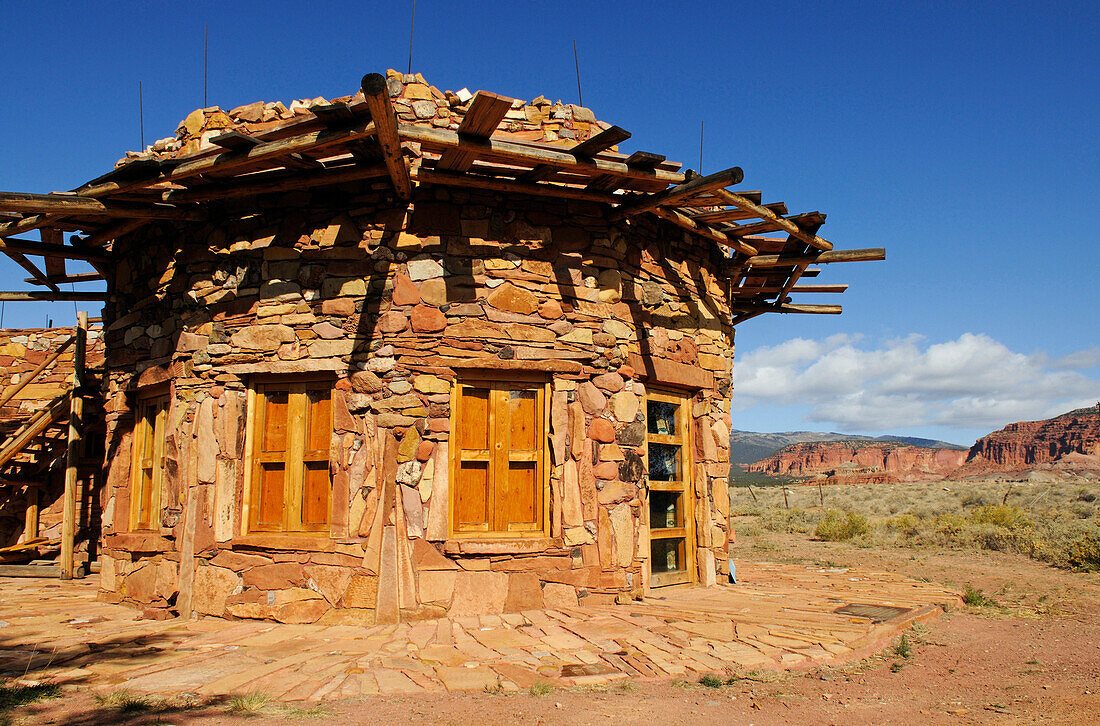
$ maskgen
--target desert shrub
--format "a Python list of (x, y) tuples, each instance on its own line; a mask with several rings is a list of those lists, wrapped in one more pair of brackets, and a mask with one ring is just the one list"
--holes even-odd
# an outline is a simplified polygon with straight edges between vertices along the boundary
[(1092, 491), (1083, 487), (1076, 489), (1074, 501), (1090, 503), (1096, 501), (1096, 494)]
[(1100, 535), (1093, 533), (1086, 533), (1085, 535), (1073, 541), (1068, 545), (1066, 555), (1067, 565), (1074, 569), (1088, 571), (1100, 570)]
[(934, 531), (938, 534), (950, 539), (955, 537), (965, 528), (967, 523), (965, 518), (958, 514), (950, 513), (941, 515), (935, 518), (935, 522)]
[(789, 510), (773, 508), (765, 512), (761, 520), (761, 525), (769, 531), (791, 533), (804, 533), (810, 531), (811, 523), (804, 510), (797, 508)]
[(982, 591), (968, 584), (966, 587), (962, 598), (965, 604), (974, 607), (990, 607), (995, 605), (994, 601), (986, 596)]
[(830, 541), (845, 541), (860, 536), (868, 534), (870, 529), (867, 517), (862, 514), (846, 510), (828, 509), (815, 530), (815, 536), (819, 539)]
[(1034, 527), (1034, 523), (1027, 513), (1017, 506), (999, 505), (990, 505), (974, 508), (967, 518), (974, 524), (988, 524), (1009, 529), (1017, 529)]
[(965, 507), (982, 507), (990, 505), (993, 499), (985, 492), (976, 490), (969, 490), (961, 497), (961, 504)]
[(911, 514), (901, 514), (887, 519), (884, 524), (889, 531), (895, 532), (910, 537), (914, 536), (921, 531), (921, 520)]

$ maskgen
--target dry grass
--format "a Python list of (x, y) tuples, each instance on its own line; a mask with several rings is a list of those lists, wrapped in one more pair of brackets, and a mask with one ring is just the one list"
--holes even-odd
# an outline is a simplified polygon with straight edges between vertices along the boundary
[(745, 488), (731, 488), (731, 505), (737, 530), (751, 537), (764, 531), (782, 532), (831, 541), (850, 541), (859, 546), (894, 546), (916, 548), (982, 549), (1019, 553), (1069, 570), (1100, 571), (1100, 478), (1058, 478), (1035, 476), (1031, 480), (1010, 482), (1001, 480), (863, 485), (804, 486), (789, 488), (787, 510), (781, 488), (756, 488), (755, 502)]

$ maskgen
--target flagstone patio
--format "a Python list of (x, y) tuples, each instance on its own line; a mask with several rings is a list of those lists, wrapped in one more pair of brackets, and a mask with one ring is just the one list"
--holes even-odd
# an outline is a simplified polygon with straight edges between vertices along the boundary
[[(536, 611), (375, 626), (286, 625), (263, 621), (189, 620), (140, 620), (138, 611), (96, 601), (96, 578), (74, 581), (8, 578), (0, 581), (0, 677), (48, 678), (103, 690), (127, 690), (159, 694), (193, 693), (210, 696), (259, 690), (284, 701), (317, 701), (375, 695), (498, 688), (522, 690), (538, 682), (559, 685), (599, 684), (620, 679), (698, 678), (701, 674), (768, 668), (801, 668), (852, 661), (879, 651), (912, 622), (934, 616), (943, 607), (960, 603), (958, 594), (943, 587), (890, 574), (834, 568), (743, 562), (738, 563), (739, 584), (668, 590), (631, 605)], [(848, 604), (898, 607), (885, 622), (833, 612)]]

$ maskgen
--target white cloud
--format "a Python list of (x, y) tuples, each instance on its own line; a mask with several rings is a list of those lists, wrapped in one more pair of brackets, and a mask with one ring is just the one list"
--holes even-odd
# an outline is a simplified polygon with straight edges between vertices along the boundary
[(843, 430), (876, 431), (927, 426), (942, 426), (958, 429), (996, 429), (1012, 421), (1045, 418), (1074, 408), (1094, 404), (1100, 396), (1100, 381), (1083, 373), (1100, 363), (1100, 349), (1093, 348), (1052, 360), (1043, 353), (1021, 354), (986, 335), (967, 333), (952, 341), (928, 344), (919, 335), (884, 341), (877, 347), (859, 347), (860, 338), (838, 335), (822, 340), (795, 339), (776, 346), (757, 348), (736, 361), (734, 373), (734, 408), (741, 411), (757, 406), (808, 406), (807, 420)]

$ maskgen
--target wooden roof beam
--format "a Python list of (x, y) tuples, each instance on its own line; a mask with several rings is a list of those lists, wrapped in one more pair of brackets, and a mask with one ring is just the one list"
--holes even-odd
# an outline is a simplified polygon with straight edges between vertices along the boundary
[(756, 249), (737, 239), (728, 236), (706, 225), (695, 222), (694, 220), (673, 208), (659, 207), (648, 210), (655, 215), (677, 226), (716, 242), (725, 247), (731, 248), (747, 256), (752, 256), (756, 254)]
[(0, 192), (0, 209), (35, 214), (56, 214), (64, 216), (116, 217), (199, 221), (205, 219), (205, 212), (197, 209), (184, 209), (168, 205), (142, 205), (126, 203), (108, 203), (95, 199), (68, 194), (37, 194), (17, 192)]
[[(569, 153), (578, 158), (590, 158), (630, 138), (632, 134), (618, 126), (612, 126), (569, 149)], [(549, 179), (559, 172), (558, 168), (546, 165), (539, 165), (522, 175), (518, 180), (531, 182)]]
[(314, 173), (286, 175), (282, 173), (270, 179), (260, 177), (250, 183), (223, 184), (167, 191), (161, 194), (165, 201), (174, 202), (202, 202), (218, 199), (296, 190), (377, 177), (386, 177), (390, 168), (376, 159), (374, 164), (368, 166), (354, 165), (321, 170)]
[[(713, 212), (706, 212), (692, 216), (698, 221), (710, 224), (717, 223), (758, 218), (753, 212), (742, 210), (738, 208), (730, 209)], [(783, 202), (777, 202), (761, 205), (779, 215), (784, 215), (788, 214), (787, 205)]]
[(413, 173), (413, 177), (419, 182), (461, 187), (477, 188), (508, 193), (575, 199), (610, 204), (617, 200), (609, 193), (591, 191), (581, 188), (552, 184), (542, 184), (475, 175), (433, 170), (421, 167)]
[(52, 255), (91, 262), (107, 262), (110, 258), (108, 254), (102, 251), (94, 249), (83, 249), (71, 246), (48, 244), (37, 241), (18, 238), (7, 238), (0, 241), (0, 251), (6, 252), (10, 250), (20, 252), (24, 254), (43, 255)]
[(389, 95), (385, 77), (376, 73), (364, 75), (361, 85), (371, 115), (376, 136), (382, 151), (384, 161), (398, 197), (404, 201), (410, 201), (412, 197), (412, 189), (407, 162), (402, 155), (399, 125)]
[[(513, 99), (484, 91), (478, 91), (468, 108), (458, 128), (458, 135), (484, 139), (491, 136), (512, 106)], [(475, 156), (467, 151), (459, 148), (446, 150), (441, 156), (436, 166), (437, 170), (462, 172), (467, 171), (473, 163)]]
[(793, 304), (778, 304), (746, 305), (736, 304), (732, 305), (732, 311), (739, 314), (748, 313), (766, 313), (770, 312), (800, 314), (842, 314), (842, 305), (827, 305)]
[(867, 249), (835, 250), (802, 256), (776, 255), (758, 255), (750, 257), (744, 264), (749, 267), (758, 268), (783, 267), (803, 264), (822, 264), (838, 262), (871, 261), (882, 261), (886, 259), (885, 248), (865, 248)]
[(36, 291), (0, 291), (0, 301), (56, 301), (66, 302), (70, 301), (81, 302), (104, 302), (107, 298), (106, 292), (70, 292), (64, 291), (58, 292)]
[(781, 230), (785, 231), (792, 236), (809, 245), (825, 251), (834, 249), (832, 243), (814, 234), (807, 234), (795, 224), (778, 215), (774, 212), (753, 202), (748, 198), (735, 194), (723, 189), (717, 189), (713, 193), (729, 205), (735, 206), (744, 210), (753, 212), (762, 219), (772, 221), (778, 224)]
[(588, 159), (578, 159), (567, 151), (545, 147), (536, 147), (498, 139), (479, 139), (467, 136), (460, 137), (455, 131), (401, 123), (398, 129), (403, 140), (421, 142), (426, 149), (445, 149), (463, 147), (474, 152), (477, 158), (532, 167), (544, 164), (593, 176), (605, 174), (628, 178), (677, 184), (682, 183), (684, 179), (683, 174), (657, 169), (649, 170), (632, 167), (625, 163), (598, 158)]
[[(102, 281), (106, 279), (101, 273), (95, 272), (86, 272), (84, 273), (72, 273), (59, 276), (49, 276), (49, 281), (58, 284), (78, 283)], [(32, 276), (31, 278), (25, 278), (24, 281), (33, 284), (44, 284), (35, 280)]]
[(699, 176), (669, 189), (640, 197), (631, 198), (619, 206), (610, 216), (613, 221), (656, 209), (661, 206), (667, 207), (680, 205), (695, 195), (712, 191), (740, 183), (743, 179), (743, 171), (738, 167), (731, 168), (705, 176)]

